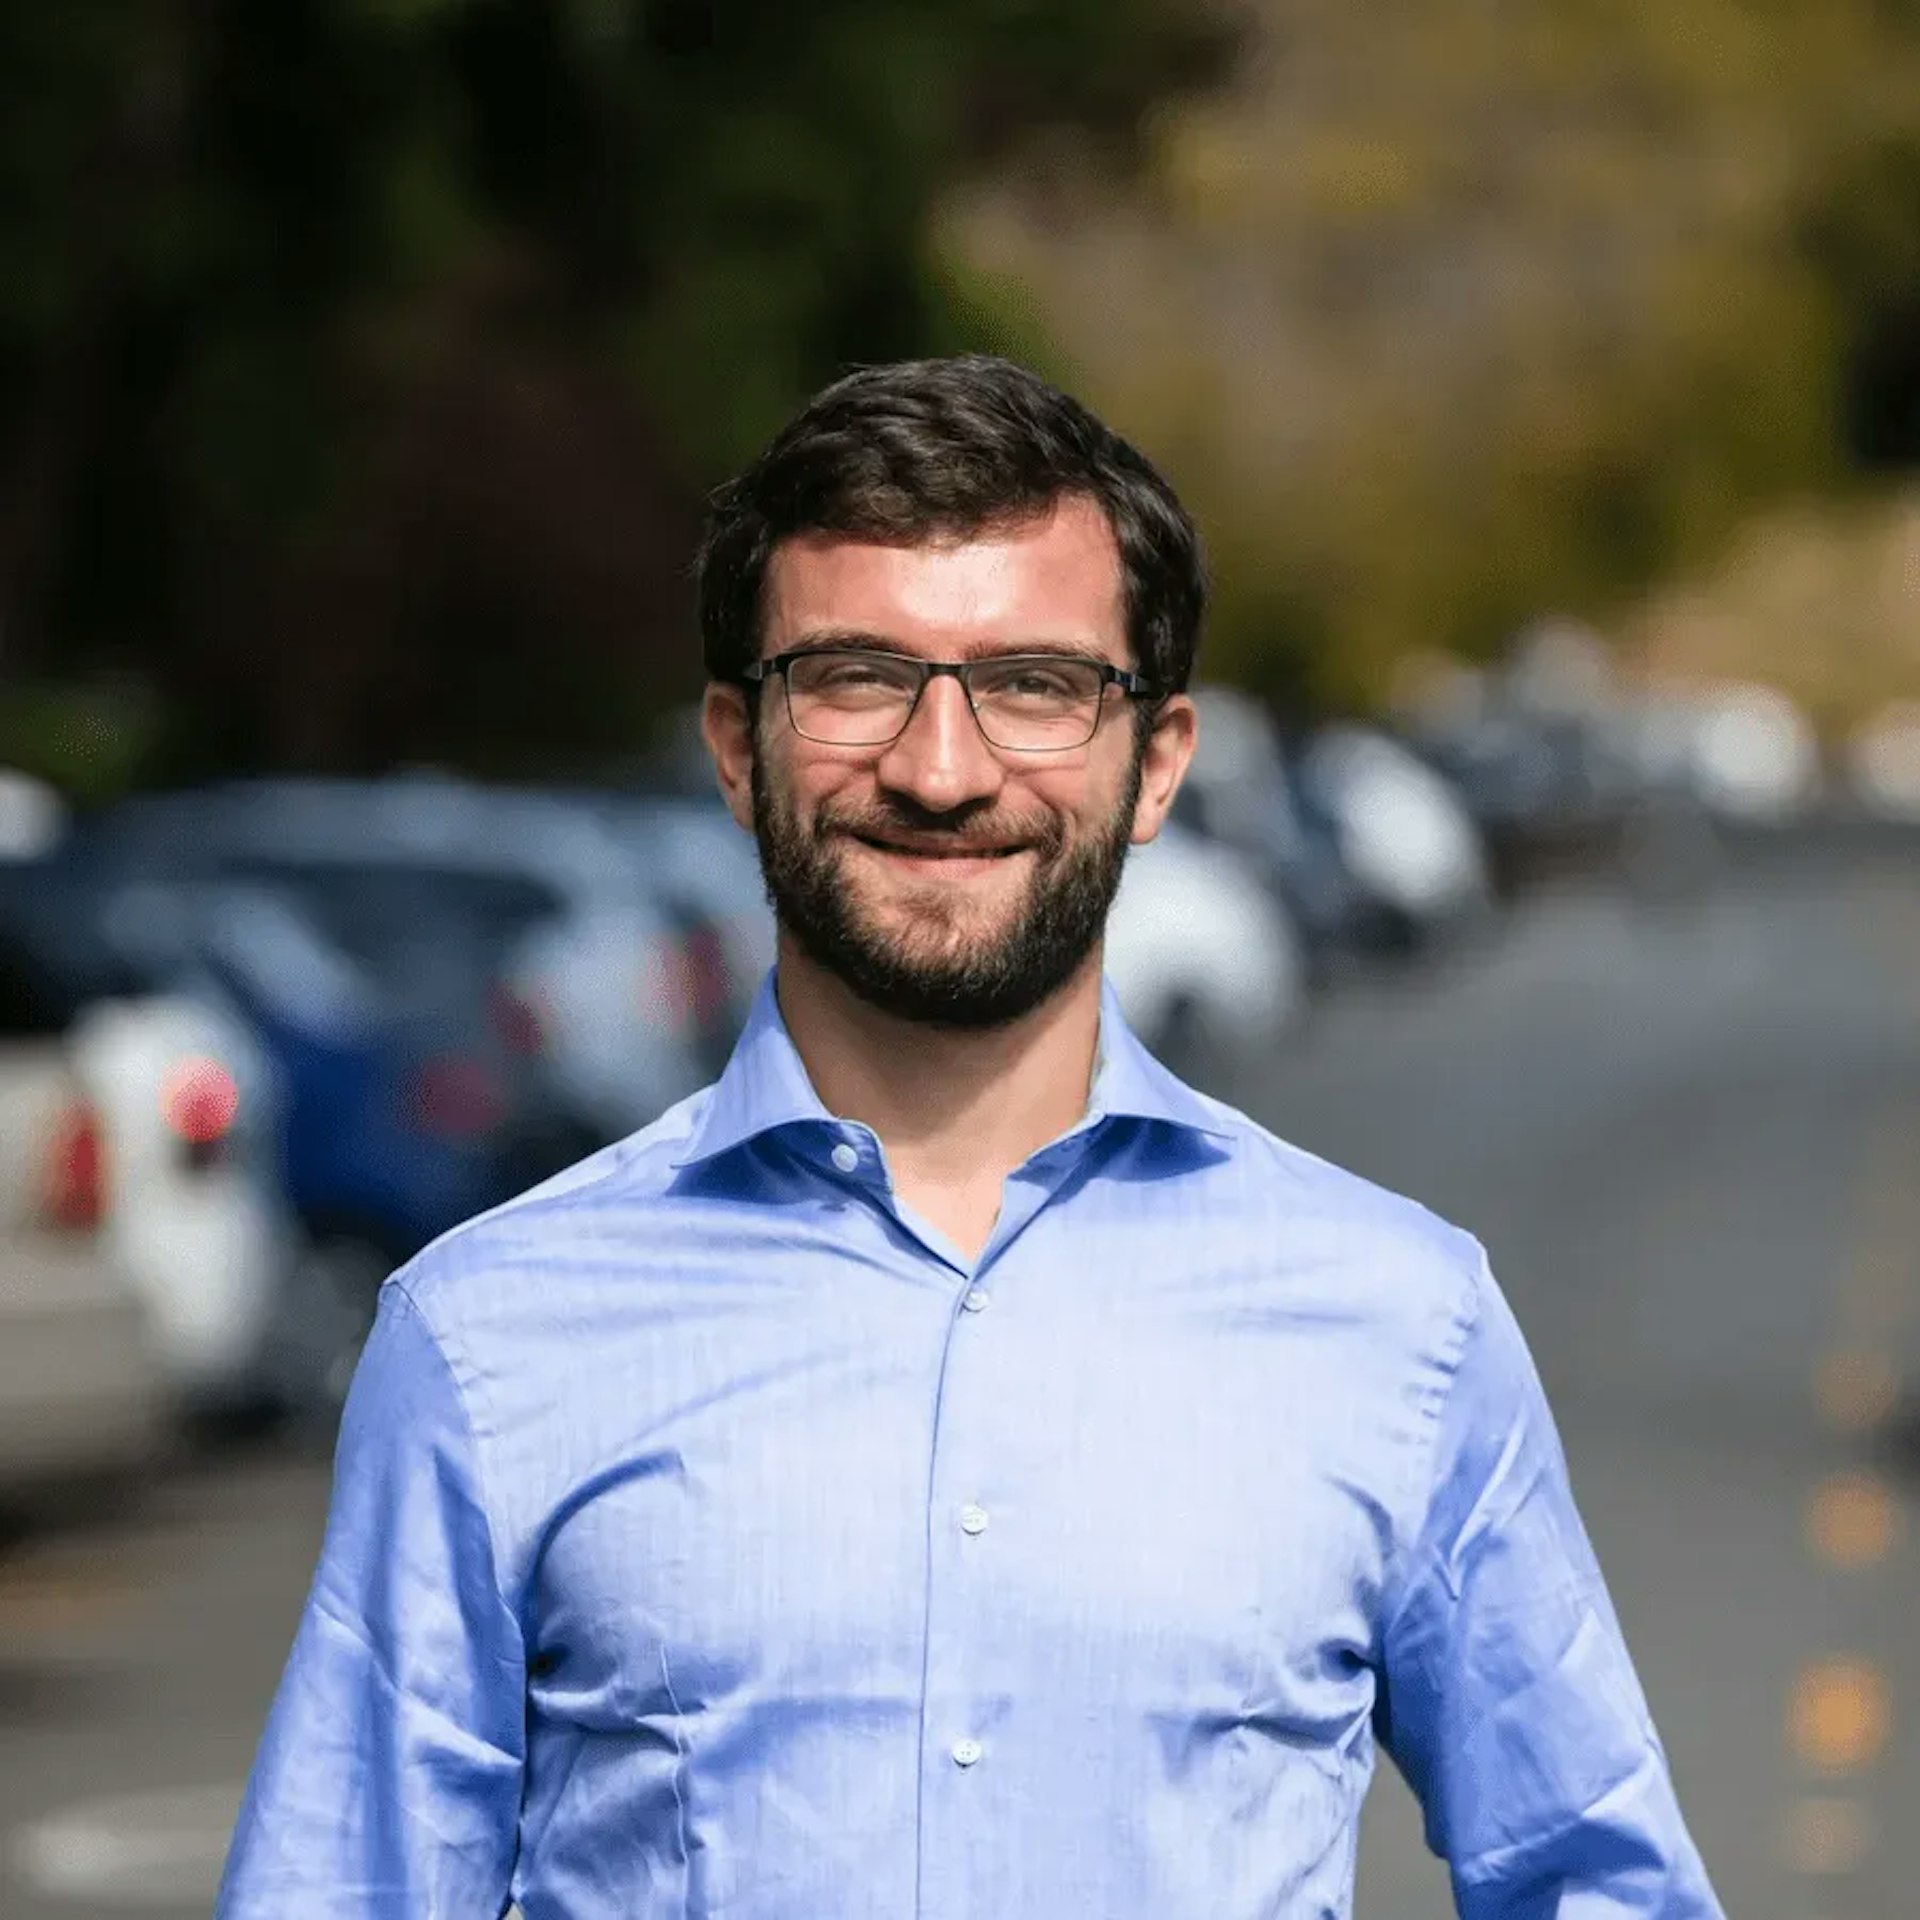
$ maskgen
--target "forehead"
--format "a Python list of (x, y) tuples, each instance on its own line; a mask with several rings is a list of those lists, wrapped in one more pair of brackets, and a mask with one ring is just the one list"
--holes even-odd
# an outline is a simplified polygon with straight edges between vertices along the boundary
[(873, 636), (929, 657), (960, 657), (1027, 644), (1095, 649), (1118, 662), (1126, 657), (1123, 581), (1118, 547), (1104, 512), (1090, 499), (1075, 497), (1059, 502), (1042, 518), (917, 545), (886, 545), (832, 535), (798, 535), (777, 547), (768, 569), (765, 604), (768, 651), (778, 652), (816, 634), (853, 633)]

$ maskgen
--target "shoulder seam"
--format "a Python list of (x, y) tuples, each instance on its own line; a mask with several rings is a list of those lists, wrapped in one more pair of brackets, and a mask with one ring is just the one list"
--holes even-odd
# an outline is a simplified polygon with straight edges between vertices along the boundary
[(501, 1577), (505, 1564), (479, 1422), (475, 1419), (468, 1387), (455, 1365), (442, 1332), (407, 1285), (404, 1268), (386, 1281), (384, 1289), (392, 1292), (420, 1328), (452, 1390), (470, 1445), (475, 1489), (487, 1533), (495, 1597), (504, 1612), (524, 1632), (517, 1608), (511, 1604), (503, 1587)]

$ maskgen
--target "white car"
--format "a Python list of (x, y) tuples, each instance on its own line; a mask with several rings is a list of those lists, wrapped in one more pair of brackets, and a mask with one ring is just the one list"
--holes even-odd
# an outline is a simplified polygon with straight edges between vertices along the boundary
[(45, 1018), (35, 982), (21, 977), (0, 952), (0, 1503), (10, 1514), (58, 1501), (71, 1483), (136, 1475), (159, 1448), (168, 1406), (143, 1301), (116, 1259), (106, 1224), (106, 1143), (99, 1115), (86, 1098), (59, 1020)]
[(1690, 767), (1696, 789), (1712, 814), (1742, 824), (1779, 825), (1805, 815), (1820, 798), (1822, 771), (1819, 743), (1811, 721), (1795, 702), (1775, 688), (1755, 684), (1731, 684), (1699, 696), (1692, 708)]
[(1169, 823), (1152, 843), (1131, 849), (1105, 936), (1105, 968), (1130, 1023), (1149, 1046), (1181, 1071), (1196, 1071), (1271, 1049), (1305, 1009), (1307, 968), (1302, 943), (1285, 910), (1240, 855)]
[(267, 1067), (248, 1029), (215, 1006), (185, 996), (157, 995), (101, 1001), (83, 1010), (68, 1034), (76, 1078), (99, 1118), (104, 1153), (106, 1200), (101, 1231), (114, 1257), (147, 1307), (153, 1344), (173, 1400), (191, 1411), (225, 1412), (251, 1406), (262, 1393), (272, 1315), (292, 1257), (294, 1238), (270, 1158), (269, 1104), (274, 1096)]
[(9, 869), (0, 902), (0, 965), (13, 983), (16, 1016), (59, 1038), (74, 1098), (84, 1106), (95, 1147), (96, 1238), (145, 1309), (150, 1343), (172, 1404), (186, 1410), (228, 1411), (253, 1400), (270, 1314), (282, 1283), (291, 1243), (274, 1156), (273, 1085), (251, 1028), (161, 958), (169, 953), (168, 919), (182, 908), (161, 888), (116, 889), (55, 863)]
[(1392, 737), (1368, 727), (1336, 724), (1313, 735), (1301, 760), (1301, 780), (1334, 824), (1341, 855), (1363, 884), (1416, 925), (1433, 931), (1484, 912), (1491, 900), (1490, 878), (1482, 842), (1464, 804), (1445, 779)]
[(1920, 820), (1920, 701), (1910, 698), (1889, 703), (1872, 714), (1855, 729), (1845, 744), (1845, 764), (1851, 792), (1872, 818), (1910, 823)]

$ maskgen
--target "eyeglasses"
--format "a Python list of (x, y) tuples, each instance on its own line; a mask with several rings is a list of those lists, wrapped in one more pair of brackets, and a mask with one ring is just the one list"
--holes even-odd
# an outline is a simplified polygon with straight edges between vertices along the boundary
[(874, 649), (819, 647), (789, 652), (754, 663), (741, 677), (757, 685), (776, 673), (783, 679), (789, 718), (796, 733), (816, 743), (847, 746), (887, 746), (904, 732), (930, 679), (947, 675), (959, 680), (982, 736), (994, 747), (1017, 752), (1056, 751), (1081, 747), (1093, 738), (1104, 712), (1106, 687), (1115, 685), (1130, 699), (1152, 697), (1143, 676), (1095, 659), (1058, 653), (994, 656), (966, 662), (936, 662)]

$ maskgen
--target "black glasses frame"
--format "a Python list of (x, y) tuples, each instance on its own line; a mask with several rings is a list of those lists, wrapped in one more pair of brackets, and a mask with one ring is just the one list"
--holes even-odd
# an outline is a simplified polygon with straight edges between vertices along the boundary
[[(873, 648), (817, 646), (792, 650), (760, 660), (741, 671), (740, 680), (757, 687), (776, 674), (782, 681), (790, 724), (799, 735), (818, 744), (875, 747), (892, 745), (909, 727), (928, 684), (936, 677), (952, 677), (959, 682), (981, 737), (998, 751), (1028, 753), (1073, 751), (1094, 739), (1106, 710), (1105, 689), (1116, 685), (1129, 700), (1158, 698), (1156, 691), (1143, 675), (1085, 655), (1041, 652), (1029, 654), (991, 655), (964, 662), (929, 661), (912, 655)], [(1087, 736), (1070, 744), (1039, 747), (1005, 746), (986, 733), (973, 692), (971, 676), (975, 669), (999, 668), (1024, 662), (1056, 666), (1066, 661), (1098, 670), (1102, 681)], [(804, 732), (794, 715), (788, 668), (796, 662), (824, 655), (875, 658), (910, 666), (920, 677), (899, 727), (891, 734), (874, 741), (838, 742)]]

